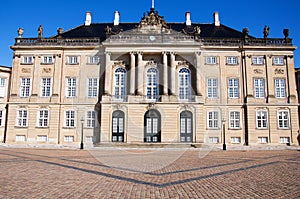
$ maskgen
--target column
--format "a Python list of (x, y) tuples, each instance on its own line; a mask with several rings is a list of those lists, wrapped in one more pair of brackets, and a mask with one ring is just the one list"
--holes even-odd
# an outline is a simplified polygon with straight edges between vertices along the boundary
[(105, 94), (107, 95), (111, 95), (111, 77), (110, 79), (111, 75), (111, 59), (110, 61), (111, 53), (109, 52), (105, 52), (106, 57), (105, 64)]
[(134, 52), (130, 52), (130, 95), (134, 95), (135, 93), (135, 54)]
[(197, 96), (200, 96), (201, 94), (201, 71), (200, 69), (201, 65), (200, 61), (201, 63), (200, 54), (201, 56), (201, 52), (197, 52), (195, 53), (196, 57), (196, 92)]
[(163, 54), (163, 82), (164, 86), (163, 89), (164, 87), (163, 93), (164, 95), (168, 95), (168, 69), (167, 56), (167, 52), (165, 52), (161, 53)]
[(143, 84), (144, 74), (143, 76), (144, 69), (143, 62), (142, 58), (143, 52), (138, 52), (138, 86), (137, 84), (138, 91), (138, 95), (143, 95)]
[(171, 94), (174, 95), (175, 95), (176, 91), (175, 90), (176, 70), (175, 54), (176, 53), (172, 52), (170, 53), (171, 61)]

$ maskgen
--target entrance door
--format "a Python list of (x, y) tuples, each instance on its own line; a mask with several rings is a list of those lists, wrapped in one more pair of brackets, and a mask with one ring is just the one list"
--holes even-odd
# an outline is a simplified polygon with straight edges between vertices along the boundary
[(112, 142), (124, 142), (124, 113), (121, 111), (114, 111), (112, 117)]
[(151, 110), (147, 111), (144, 117), (144, 142), (161, 142), (161, 117), (159, 112), (155, 110)]
[(180, 141), (183, 142), (192, 142), (193, 134), (192, 114), (192, 113), (188, 111), (182, 111), (180, 115)]

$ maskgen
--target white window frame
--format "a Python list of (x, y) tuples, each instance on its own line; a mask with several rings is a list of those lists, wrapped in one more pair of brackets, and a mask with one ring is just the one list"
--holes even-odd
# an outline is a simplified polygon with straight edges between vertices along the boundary
[(26, 142), (26, 135), (16, 135), (16, 142)]
[(98, 95), (98, 78), (88, 78), (87, 81), (87, 96), (90, 98), (97, 97)]
[(54, 60), (52, 59), (54, 59), (52, 55), (46, 55), (42, 56), (42, 64), (53, 64)]
[(273, 57), (273, 65), (279, 66), (283, 66), (284, 64), (284, 57), (280, 56), (277, 56)]
[(21, 61), (22, 64), (33, 64), (33, 56), (22, 56)]
[(230, 57), (226, 57), (226, 61), (227, 65), (238, 65), (238, 57), (236, 56), (228, 56)]
[(64, 142), (69, 143), (73, 143), (74, 141), (74, 136), (69, 135), (65, 135), (64, 138)]
[(240, 144), (241, 142), (241, 137), (231, 137), (230, 140), (231, 143), (234, 144)]
[(0, 77), (0, 97), (4, 98), (6, 95), (6, 86), (7, 78), (3, 77)]
[(289, 129), (290, 127), (290, 115), (288, 110), (280, 110), (278, 111), (277, 112), (277, 118), (278, 128), (281, 129)]
[(88, 56), (87, 64), (96, 65), (98, 65), (100, 62), (100, 57), (96, 55), (92, 56)]
[(286, 83), (285, 79), (275, 79), (275, 97), (278, 98), (286, 98)]
[(114, 96), (114, 100), (119, 101), (125, 101), (127, 93), (127, 71), (126, 69), (122, 67), (119, 67), (115, 69), (114, 74), (114, 85), (113, 90)]
[(258, 140), (257, 142), (261, 144), (267, 144), (268, 142), (268, 137), (264, 136), (260, 136), (259, 135)]
[(219, 137), (209, 137), (208, 140), (208, 142), (212, 144), (216, 144), (219, 143)]
[(265, 98), (265, 80), (262, 78), (256, 78), (252, 81), (254, 81), (253, 86), (254, 84), (254, 94), (255, 98)]
[(217, 111), (208, 111), (207, 114), (207, 127), (210, 129), (218, 129), (219, 127), (219, 112)]
[(252, 64), (255, 65), (263, 65), (264, 63), (264, 57), (262, 56), (252, 56)]
[(67, 77), (66, 80), (65, 93), (66, 91), (65, 96), (69, 98), (73, 98), (77, 96), (77, 78), (75, 77)]
[(158, 99), (159, 95), (159, 72), (157, 68), (151, 67), (152, 68), (148, 68), (146, 74), (146, 99), (149, 101), (156, 101)]
[(64, 113), (65, 118), (64, 119), (64, 127), (69, 128), (75, 128), (76, 126), (76, 112), (73, 110), (66, 110)]
[(207, 81), (207, 98), (214, 99), (218, 97), (218, 79), (216, 78), (208, 78)]
[(189, 101), (191, 97), (191, 73), (189, 69), (187, 68), (181, 68), (178, 72), (178, 96), (180, 101)]
[(290, 142), (290, 137), (283, 137), (281, 136), (279, 140), (280, 143), (283, 144), (289, 144)]
[(20, 81), (20, 97), (29, 97), (31, 94), (31, 78), (25, 77), (23, 78), (21, 78)]
[(237, 78), (231, 78), (229, 79), (228, 80), (228, 97), (232, 99), (238, 99), (240, 95), (239, 94), (239, 79)]
[(86, 117), (85, 126), (87, 128), (94, 128), (98, 126), (97, 117), (97, 111), (93, 110), (91, 111), (86, 111), (86, 115), (85, 119)]
[(217, 63), (217, 56), (208, 56), (206, 57), (205, 58), (205, 63), (208, 65), (216, 65)]
[(78, 65), (79, 63), (79, 56), (75, 55), (71, 55), (67, 56), (67, 64), (72, 65)]
[(39, 111), (38, 109), (37, 118), (38, 116), (37, 121), (37, 127), (41, 127), (45, 128), (49, 126), (50, 116), (50, 111), (47, 109), (40, 109)]
[(16, 126), (19, 127), (27, 127), (28, 125), (28, 110), (26, 109), (19, 109), (17, 110), (16, 121)]
[(46, 77), (45, 77), (41, 78), (41, 80), (40, 85), (41, 83), (40, 96), (43, 97), (50, 97), (52, 93), (52, 78)]
[(257, 110), (256, 113), (256, 128), (259, 129), (268, 129), (268, 112), (265, 110)]
[(48, 136), (46, 135), (37, 135), (37, 142), (47, 142), (48, 140)]
[(230, 111), (229, 114), (229, 128), (232, 129), (240, 129), (241, 127), (241, 113), (238, 111)]

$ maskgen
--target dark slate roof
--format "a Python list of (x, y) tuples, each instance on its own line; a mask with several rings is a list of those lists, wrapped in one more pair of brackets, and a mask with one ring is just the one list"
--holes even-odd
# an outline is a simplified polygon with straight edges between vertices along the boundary
[[(111, 27), (113, 31), (116, 30), (121, 29), (124, 31), (135, 29), (140, 23), (121, 23), (117, 26), (114, 26), (113, 23), (93, 23), (89, 26), (82, 25), (72, 29), (65, 32), (60, 36), (63, 38), (100, 38), (103, 42), (106, 38), (105, 30), (107, 26)], [(192, 28), (198, 26), (201, 30), (200, 37), (205, 38), (242, 38), (244, 37), (242, 32), (233, 29), (229, 27), (224, 25), (216, 26), (214, 24), (210, 24), (192, 23)], [(180, 32), (188, 27), (183, 23), (168, 23), (167, 25), (172, 29), (176, 31)], [(57, 35), (53, 37), (59, 37)]]

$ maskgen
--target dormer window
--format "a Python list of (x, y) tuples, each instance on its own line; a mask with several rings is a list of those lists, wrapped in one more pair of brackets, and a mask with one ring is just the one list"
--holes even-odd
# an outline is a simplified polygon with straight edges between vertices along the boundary
[(264, 63), (264, 57), (262, 56), (253, 56), (252, 59), (252, 64), (255, 65), (263, 65)]
[(100, 60), (100, 57), (98, 56), (89, 56), (87, 62), (88, 64), (92, 64), (96, 65), (99, 64)]
[(53, 56), (43, 56), (42, 59), (42, 63), (45, 64), (52, 64), (53, 62)]
[(68, 56), (67, 59), (67, 63), (70, 64), (74, 64), (72, 65), (78, 64), (78, 56)]
[(217, 64), (217, 57), (215, 56), (208, 56), (208, 58), (207, 56), (205, 60), (206, 62), (204, 63), (211, 65)]
[(284, 65), (284, 58), (282, 57), (273, 57), (273, 65), (279, 65), (277, 66)]

